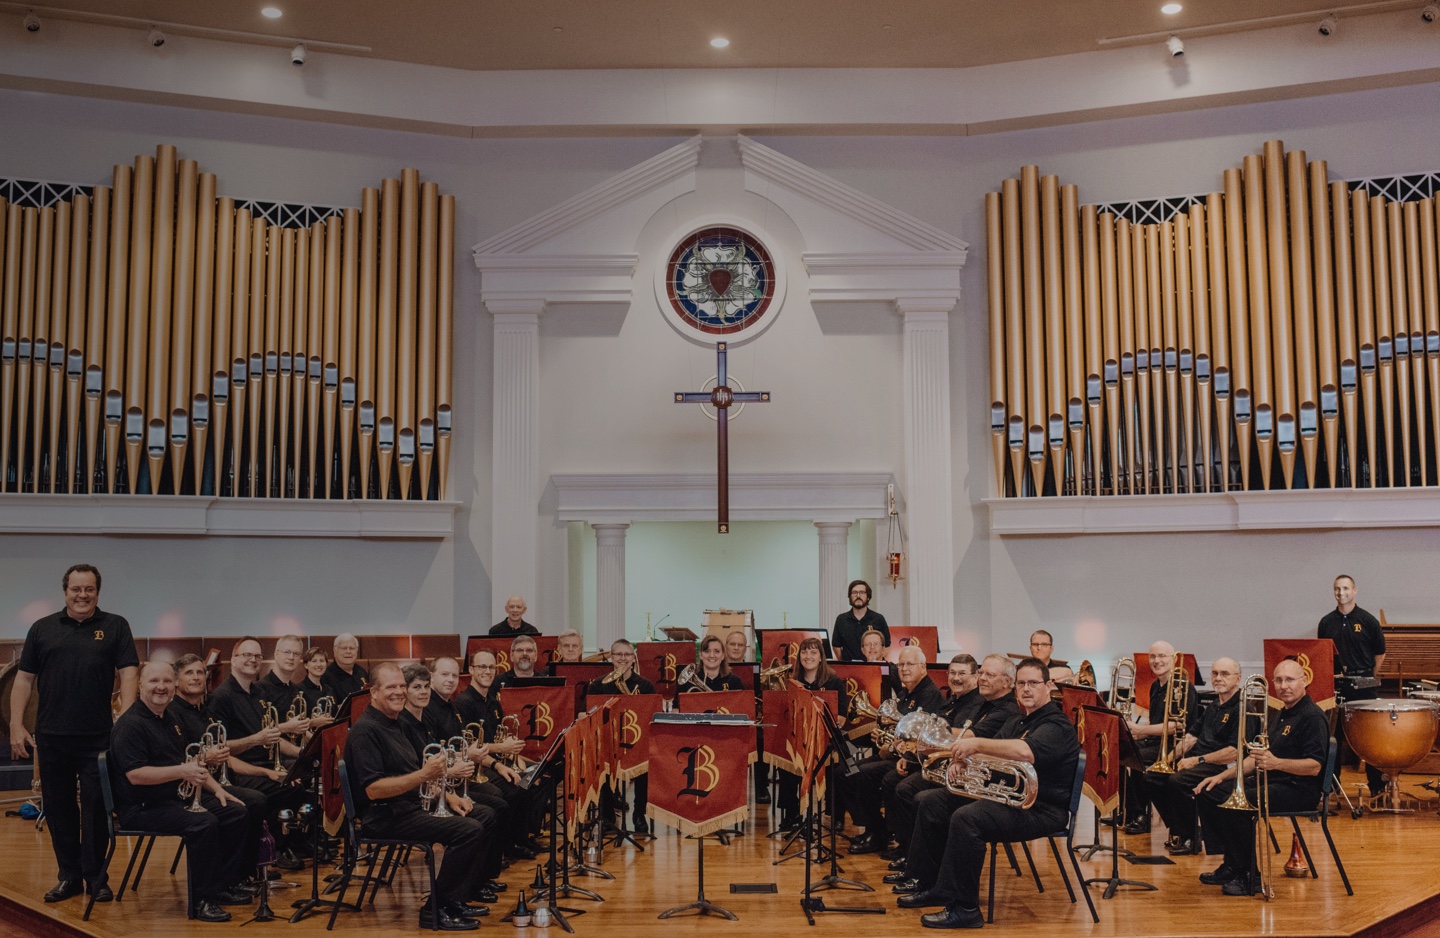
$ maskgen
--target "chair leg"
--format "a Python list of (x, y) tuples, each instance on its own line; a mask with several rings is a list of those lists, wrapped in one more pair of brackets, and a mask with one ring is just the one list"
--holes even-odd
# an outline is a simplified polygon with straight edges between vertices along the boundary
[[(989, 880), (989, 889), (986, 924), (993, 924), (993, 920), (995, 885), (995, 876), (997, 852), (996, 844), (992, 843), (990, 847)], [(1011, 856), (1012, 863), (1014, 863), (1014, 857), (1009, 844), (1005, 844), (1006, 850)]]
[(133, 880), (129, 886), (132, 893), (137, 892), (138, 888), (157, 838), (154, 834), (147, 838), (142, 835), (137, 843), (137, 852), (143, 844), (144, 849), (134, 875)]
[(1066, 887), (1069, 898), (1072, 904), (1076, 902), (1075, 894), (1070, 882), (1069, 877), (1062, 860), (1054, 837), (1050, 835), (1047, 839), (1062, 877), (1062, 881)]
[(1097, 911), (1092, 899), (1088, 885), (1079, 866), (1074, 848), (1072, 835), (1067, 838), (1067, 850), (1076, 878), (1079, 882), (1088, 907), (1094, 923), (1098, 924), (1099, 920)]
[[(114, 853), (117, 838), (111, 836), (110, 842), (102, 868), (102, 871), (108, 873), (109, 866)], [(95, 902), (95, 894), (93, 890), (86, 890), (89, 894), (87, 899), (82, 921), (88, 921)]]
[(343, 904), (345, 895), (355, 866), (355, 859), (352, 857), (341, 866), (338, 895), (331, 911), (327, 925), (327, 931), (333, 930), (338, 913)]
[(1011, 869), (1012, 869), (1017, 877), (1023, 877), (1023, 872), (1019, 865), (1011, 843), (1005, 843), (1003, 846), (1007, 855)]
[(386, 848), (384, 861), (381, 862), (381, 874), (376, 875), (376, 865), (379, 858), (379, 852), (378, 848), (372, 851), (369, 863), (361, 883), (361, 893), (357, 902), (357, 909), (366, 905), (365, 890), (367, 883), (370, 888), (369, 904), (373, 908), (374, 899), (378, 890), (380, 881), (383, 877), (383, 871), (390, 862), (395, 848), (391, 846)]
[(1322, 813), (1321, 820), (1322, 831), (1324, 835), (1340, 876), (1349, 896), (1353, 896), (1354, 892), (1342, 863), (1328, 827), (1328, 817)]
[[(116, 892), (116, 902), (122, 901), (127, 884), (131, 878), (132, 872), (139, 857), (139, 844), (137, 841), (136, 849), (132, 852), (125, 871), (122, 877), (120, 888)], [(112, 838), (112, 843), (111, 850), (113, 854), (115, 838)]]
[(1043, 893), (1044, 889), (1027, 842), (1021, 841), (1021, 847), (1025, 856), (1039, 893)]
[(184, 843), (182, 839), (179, 844), (171, 865), (170, 872), (172, 876), (175, 874), (184, 851)]
[(1310, 868), (1313, 879), (1318, 879), (1318, 869), (1312, 858), (1308, 849), (1308, 844), (1299, 827), (1298, 823), (1298, 819), (1292, 816), (1291, 819), (1295, 834), (1299, 840), (1303, 854)]

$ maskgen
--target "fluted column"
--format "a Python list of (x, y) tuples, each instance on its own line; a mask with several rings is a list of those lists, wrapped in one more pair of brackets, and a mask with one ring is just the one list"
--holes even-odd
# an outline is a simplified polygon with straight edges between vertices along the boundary
[(596, 632), (597, 648), (607, 650), (614, 641), (625, 637), (625, 602), (626, 584), (625, 559), (627, 523), (604, 523), (593, 525), (596, 537)]
[(904, 439), (909, 573), (909, 613), (906, 624), (938, 626), (943, 639), (954, 629), (951, 438), (948, 315), (956, 302), (952, 299), (897, 299), (897, 311), (903, 318)]
[(538, 324), (544, 303), (536, 301), (511, 305), (486, 304), (494, 315), (494, 328), (491, 575), (492, 621), (504, 617), (504, 602), (509, 595), (522, 595), (542, 621), (558, 619), (558, 611), (535, 611), (537, 582), (539, 366)]
[(817, 530), (819, 546), (819, 593), (820, 627), (829, 628), (839, 615), (849, 608), (845, 588), (848, 582), (848, 531), (853, 522), (813, 522)]

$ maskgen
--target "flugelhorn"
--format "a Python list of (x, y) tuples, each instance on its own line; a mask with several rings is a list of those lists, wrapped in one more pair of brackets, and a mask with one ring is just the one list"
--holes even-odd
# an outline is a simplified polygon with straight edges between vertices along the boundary
[[(1257, 784), (1256, 803), (1252, 804), (1245, 794), (1245, 759), (1258, 750), (1268, 750), (1268, 682), (1263, 676), (1255, 675), (1246, 680), (1239, 692), (1241, 696), (1238, 711), (1236, 773), (1233, 793), (1219, 806), (1235, 810), (1258, 812), (1258, 822), (1255, 826), (1256, 856), (1261, 881), (1260, 892), (1268, 902), (1273, 896), (1271, 851), (1267, 842), (1269, 827), (1268, 771), (1257, 766), (1253, 769)], [(1247, 727), (1253, 718), (1259, 724), (1253, 736), (1247, 737)]]
[[(185, 807), (185, 811), (198, 813), (206, 810), (201, 803), (201, 796), (204, 786), (199, 782), (184, 780), (178, 785), (178, 794), (181, 799), (191, 801)], [(185, 753), (187, 763), (191, 763), (203, 767), (208, 748), (203, 737), (201, 742), (189, 744), (186, 748)]]
[(308, 715), (309, 708), (303, 691), (297, 691), (287, 711), (286, 717), (288, 721), (294, 721), (306, 719)]
[[(224, 724), (217, 722), (212, 722), (207, 726), (204, 736), (210, 738), (216, 748), (225, 748), (228, 744), (228, 736)], [(230, 784), (228, 772), (228, 760), (220, 763), (217, 776), (217, 781), (222, 787)]]
[(781, 663), (769, 668), (761, 670), (759, 675), (762, 689), (767, 690), (782, 690), (786, 688), (793, 668), (793, 663)]
[(1189, 677), (1183, 666), (1183, 656), (1177, 652), (1174, 657), (1174, 664), (1166, 683), (1162, 723), (1161, 746), (1157, 759), (1146, 770), (1160, 774), (1172, 774), (1176, 771), (1173, 764), (1176, 748), (1176, 741), (1172, 739), (1170, 727), (1172, 723), (1179, 723), (1182, 728), (1179, 732), (1183, 736), (1188, 714), (1188, 700), (1191, 684)]
[(1109, 708), (1117, 711), (1128, 721), (1133, 716), (1134, 690), (1136, 669), (1134, 660), (1128, 656), (1118, 659), (1112, 666), (1110, 677), (1110, 686), (1106, 702)]
[[(428, 779), (421, 783), (419, 794), (422, 802), (422, 808), (433, 817), (446, 818), (455, 816), (448, 808), (444, 797), (447, 790), (449, 781), (446, 774), (437, 779)], [(446, 755), (447, 769), (450, 759), (447, 748), (440, 743), (430, 743), (425, 746), (422, 752), (422, 766), (435, 756)]]
[(469, 742), (464, 735), (456, 735), (446, 741), (447, 763), (447, 773), (446, 777), (447, 791), (452, 791), (456, 788), (462, 788), (461, 796), (468, 799), (468, 789), (469, 779), (468, 775), (463, 777), (452, 776), (450, 772), (456, 764), (464, 760), (470, 746)]
[(333, 696), (327, 695), (319, 697), (310, 714), (311, 720), (321, 717), (334, 718), (336, 702)]
[[(262, 712), (262, 730), (280, 726), (279, 713), (272, 703), (264, 702)], [(269, 747), (272, 761), (272, 769), (277, 772), (283, 771), (280, 752), (280, 745), (278, 741)]]

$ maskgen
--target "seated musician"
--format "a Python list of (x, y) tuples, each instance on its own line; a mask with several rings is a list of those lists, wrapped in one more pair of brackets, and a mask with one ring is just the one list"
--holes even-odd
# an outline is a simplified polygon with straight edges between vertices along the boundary
[[(611, 644), (611, 662), (615, 669), (605, 677), (591, 681), (586, 687), (586, 697), (601, 702), (611, 696), (656, 693), (654, 685), (635, 671), (637, 655), (633, 644), (623, 638)], [(648, 801), (648, 774), (642, 774), (633, 779), (631, 813), (633, 828), (637, 833), (649, 833), (649, 827), (646, 812)], [(609, 788), (602, 795), (602, 809), (608, 813), (619, 803), (622, 813), (625, 807)]]
[[(802, 640), (796, 653), (796, 662), (790, 679), (810, 691), (837, 691), (838, 708), (837, 715), (847, 713), (848, 703), (845, 694), (845, 682), (836, 675), (824, 658), (824, 648), (821, 639), (812, 636)], [(779, 829), (788, 831), (797, 828), (801, 821), (801, 807), (799, 801), (799, 778), (794, 774), (777, 769), (778, 799), (777, 806), (780, 813)]]
[[(1268, 692), (1282, 702), (1282, 709), (1271, 712), (1267, 730), (1269, 749), (1252, 748), (1243, 761), (1246, 795), (1251, 804), (1258, 804), (1259, 770), (1265, 770), (1269, 805), (1271, 811), (1308, 810), (1318, 806), (1322, 787), (1321, 773), (1328, 754), (1329, 732), (1327, 716), (1308, 695), (1308, 686), (1302, 666), (1290, 657), (1277, 664)], [(1222, 885), (1224, 895), (1249, 896), (1258, 891), (1261, 885), (1255, 870), (1256, 813), (1222, 807), (1234, 789), (1237, 770), (1234, 764), (1222, 772), (1200, 781), (1195, 788), (1201, 821), (1206, 830), (1214, 833), (1223, 845), (1224, 860), (1218, 869), (1199, 877), (1206, 885)]]
[(304, 673), (300, 662), (305, 649), (305, 642), (299, 635), (288, 634), (277, 640), (272, 664), (267, 674), (256, 682), (264, 699), (273, 704), (281, 714), (285, 713), (295, 695), (296, 685)]
[[(708, 635), (700, 642), (696, 677), (711, 691), (743, 690), (744, 686), (739, 677), (731, 672), (725, 657), (724, 644), (718, 636)], [(679, 693), (698, 691), (696, 687), (680, 686)]]
[[(1144, 766), (1151, 766), (1160, 756), (1163, 738), (1168, 738), (1172, 763), (1177, 743), (1186, 735), (1197, 735), (1199, 727), (1199, 699), (1192, 682), (1188, 682), (1184, 704), (1186, 716), (1184, 725), (1172, 719), (1166, 728), (1167, 688), (1174, 669), (1181, 664), (1172, 645), (1158, 640), (1149, 647), (1148, 658), (1154, 679), (1150, 687), (1146, 722), (1139, 722), (1133, 713), (1129, 728), (1136, 742), (1139, 755)], [(1150, 790), (1142, 770), (1127, 769), (1126, 799), (1124, 832), (1128, 834), (1145, 834), (1151, 831)]]
[(512, 640), (510, 654), (511, 669), (499, 676), (498, 683), (501, 688), (508, 686), (516, 681), (537, 677), (535, 667), (538, 657), (538, 646), (533, 637), (521, 634)]
[(439, 906), (438, 917), (433, 915), (428, 901), (423, 907), (418, 920), (421, 929), (468, 930), (478, 926), (474, 919), (489, 911), (468, 902), (481, 889), (485, 834), (481, 821), (463, 816), (435, 818), (421, 808), (419, 790), (423, 783), (443, 779), (447, 760), (443, 753), (422, 761), (398, 717), (406, 706), (406, 687), (402, 669), (393, 662), (382, 662), (371, 673), (372, 702), (356, 720), (347, 737), (344, 758), (359, 820), (366, 835), (379, 838), (416, 839), (446, 845), (434, 886)]
[[(524, 741), (514, 737), (497, 743), (496, 738), (504, 716), (499, 697), (495, 654), (481, 649), (473, 654), (470, 667), (471, 681), (469, 687), (453, 696), (452, 700), (465, 726), (477, 723), (481, 728), (484, 742), (488, 744), (488, 754), (502, 758), (517, 758), (524, 747)], [(515, 821), (511, 840), (503, 846), (505, 855), (513, 860), (534, 859), (540, 850), (534, 836), (538, 831), (544, 811), (542, 800), (503, 776), (498, 776), (491, 780), (505, 798)]]
[(743, 664), (753, 660), (751, 646), (743, 631), (735, 630), (727, 634), (724, 640), (725, 655), (727, 664), (732, 665)]
[[(312, 719), (311, 728), (318, 729), (334, 721), (334, 709), (342, 702), (332, 697), (323, 684), (323, 677), (328, 667), (328, 657), (322, 648), (313, 645), (303, 653), (301, 660), (302, 664), (296, 682), (296, 688), (303, 694)], [(322, 700), (328, 698), (331, 715), (316, 712)]]
[[(845, 779), (843, 785), (846, 804), (851, 816), (863, 830), (851, 843), (849, 851), (852, 855), (878, 852), (889, 848), (891, 834), (883, 814), (882, 791), (885, 776), (894, 770), (896, 760), (891, 752), (883, 749), (860, 764), (857, 774)], [(938, 712), (944, 705), (943, 695), (927, 674), (923, 650), (917, 646), (906, 646), (900, 650), (895, 667), (898, 677), (897, 683), (893, 688), (901, 715), (921, 710), (931, 713)]]
[[(250, 904), (256, 894), (239, 886), (247, 815), (244, 805), (218, 785), (203, 762), (186, 759), (186, 744), (180, 727), (166, 710), (175, 692), (174, 672), (168, 662), (149, 662), (141, 669), (139, 698), (114, 724), (110, 746), (116, 812), (123, 826), (181, 836), (185, 844), (191, 901), (188, 917), (206, 922), (225, 922), (232, 916), (220, 906)], [(186, 805), (193, 802), (194, 787), (183, 793), (178, 783), (199, 787), (202, 812), (187, 811)]]
[[(885, 881), (893, 884), (893, 892), (902, 894), (920, 891), (933, 883), (936, 874), (933, 865), (927, 870), (924, 859), (914, 860), (914, 828), (920, 813), (942, 820), (967, 801), (937, 783), (930, 782), (917, 772), (909, 775), (897, 786), (891, 825), (897, 831), (903, 827), (909, 831), (907, 840), (911, 847), (904, 858), (893, 861)], [(971, 735), (986, 739), (995, 738), (1009, 721), (1022, 715), (1014, 693), (1016, 666), (1011, 657), (991, 653), (982, 661), (978, 676), (978, 690), (982, 700), (968, 728), (955, 728), (959, 736)]]
[[(1219, 696), (1216, 702), (1206, 707), (1197, 731), (1186, 734), (1177, 747), (1178, 757), (1173, 774), (1146, 773), (1145, 777), (1151, 800), (1170, 834), (1165, 847), (1171, 855), (1189, 855), (1202, 853), (1202, 846), (1196, 839), (1196, 816), (1195, 787), (1202, 779), (1221, 773), (1236, 757), (1236, 744), (1238, 735), (1240, 668), (1238, 662), (1230, 658), (1218, 658), (1211, 666), (1211, 684)], [(1210, 841), (1215, 853), (1219, 851), (1219, 842), (1211, 836)], [(1259, 726), (1246, 729), (1246, 738), (1250, 738)]]
[(1016, 682), (1018, 702), (1024, 714), (1009, 721), (994, 739), (963, 735), (951, 746), (951, 773), (959, 769), (962, 761), (971, 756), (994, 757), (1033, 765), (1038, 779), (1037, 799), (1029, 810), (990, 800), (973, 800), (956, 809), (946, 818), (917, 818), (911, 857), (925, 857), (924, 865), (935, 873), (927, 889), (900, 897), (897, 904), (906, 908), (944, 907), (942, 911), (922, 915), (922, 925), (934, 928), (971, 928), (983, 925), (983, 914), (979, 909), (979, 881), (989, 842), (1027, 840), (1058, 829), (1066, 820), (1080, 749), (1074, 726), (1059, 705), (1050, 700), (1048, 668), (1036, 658), (1025, 658), (1018, 665)]
[(368, 685), (368, 671), (358, 663), (360, 647), (358, 639), (350, 633), (342, 633), (333, 641), (333, 658), (323, 675), (322, 681), (336, 701), (338, 705), (351, 695), (365, 689)]
[(1053, 650), (1053, 636), (1046, 630), (1040, 629), (1032, 633), (1029, 639), (1029, 645), (1030, 655), (1042, 661), (1047, 667), (1051, 676), (1052, 688), (1055, 681), (1068, 681), (1074, 677), (1074, 673), (1068, 666), (1056, 663), (1052, 660)]
[(567, 629), (558, 635), (554, 661), (565, 663), (575, 663), (582, 661), (583, 651), (583, 639), (579, 632), (573, 629)]
[(871, 629), (862, 634), (860, 642), (862, 658), (867, 662), (878, 663), (886, 661), (887, 645), (883, 634), (877, 630)]

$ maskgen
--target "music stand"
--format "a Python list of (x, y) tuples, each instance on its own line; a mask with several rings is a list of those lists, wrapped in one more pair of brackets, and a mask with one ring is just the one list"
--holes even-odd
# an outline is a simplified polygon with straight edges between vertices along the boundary
[[(1112, 854), (1112, 869), (1109, 877), (1097, 877), (1084, 880), (1083, 884), (1087, 886), (1093, 883), (1105, 883), (1102, 898), (1112, 899), (1120, 886), (1132, 886), (1148, 891), (1157, 891), (1158, 887), (1146, 882), (1120, 878), (1118, 864), (1121, 852), (1125, 853), (1128, 858), (1135, 855), (1131, 852), (1119, 847), (1120, 823), (1112, 827), (1112, 846), (1108, 848), (1098, 847), (1099, 835), (1097, 827), (1097, 849), (1109, 849)], [(1117, 814), (1125, 803), (1127, 779), (1126, 769), (1144, 770), (1143, 761), (1125, 720), (1121, 718), (1117, 722), (1119, 730), (1119, 764), (1121, 768)]]
[[(521, 777), (520, 788), (529, 790), (542, 776), (550, 778), (550, 801), (551, 829), (549, 839), (549, 882), (534, 892), (533, 896), (547, 895), (551, 903), (550, 909), (556, 921), (567, 932), (574, 932), (564, 916), (585, 914), (585, 910), (554, 905), (559, 899), (576, 895), (603, 903), (603, 898), (594, 892), (571, 884), (569, 878), (568, 854), (570, 847), (566, 827), (561, 816), (558, 790), (563, 778), (564, 753), (562, 743), (576, 724), (572, 724), (555, 734), (548, 752)], [(563, 850), (568, 862), (557, 862), (557, 848), (563, 836), (564, 840)], [(509, 921), (512, 916), (507, 914), (501, 921)]]
[[(1105, 697), (1094, 688), (1074, 682), (1058, 681), (1054, 684), (1062, 696), (1062, 706), (1073, 723), (1079, 723), (1075, 716), (1075, 710), (1081, 707), (1091, 707), (1109, 710)], [(1088, 861), (1097, 853), (1113, 849), (1100, 842), (1101, 824), (1100, 808), (1096, 804), (1093, 808), (1094, 816), (1095, 843), (1075, 845), (1074, 849)], [(1073, 702), (1076, 706), (1069, 706)]]
[(289, 923), (297, 923), (313, 912), (337, 907), (359, 911), (359, 904), (342, 903), (337, 900), (322, 900), (319, 886), (320, 872), (321, 839), (324, 831), (324, 813), (322, 769), (326, 730), (348, 723), (348, 717), (338, 719), (317, 731), (305, 743), (285, 779), (285, 786), (310, 782), (314, 811), (311, 815), (312, 873), (312, 897), (293, 902), (291, 907), (297, 910), (289, 919)]
[[(836, 825), (831, 825), (830, 832), (830, 873), (812, 883), (812, 856), (809, 846), (805, 851), (805, 886), (802, 891), (801, 906), (810, 925), (815, 925), (814, 912), (828, 912), (858, 914), (884, 914), (888, 911), (885, 907), (827, 906), (822, 897), (812, 894), (819, 890), (847, 886), (863, 891), (875, 891), (870, 885), (839, 877)], [(812, 778), (808, 793), (809, 811), (819, 827), (814, 798), (815, 784), (820, 772), (827, 771), (830, 752), (835, 754), (846, 776), (852, 775), (857, 771), (845, 740), (827, 703), (822, 703), (822, 715), (828, 742), (827, 749), (810, 769)], [(832, 819), (835, 811), (836, 785), (827, 785)], [(824, 831), (817, 829), (816, 844)]]

